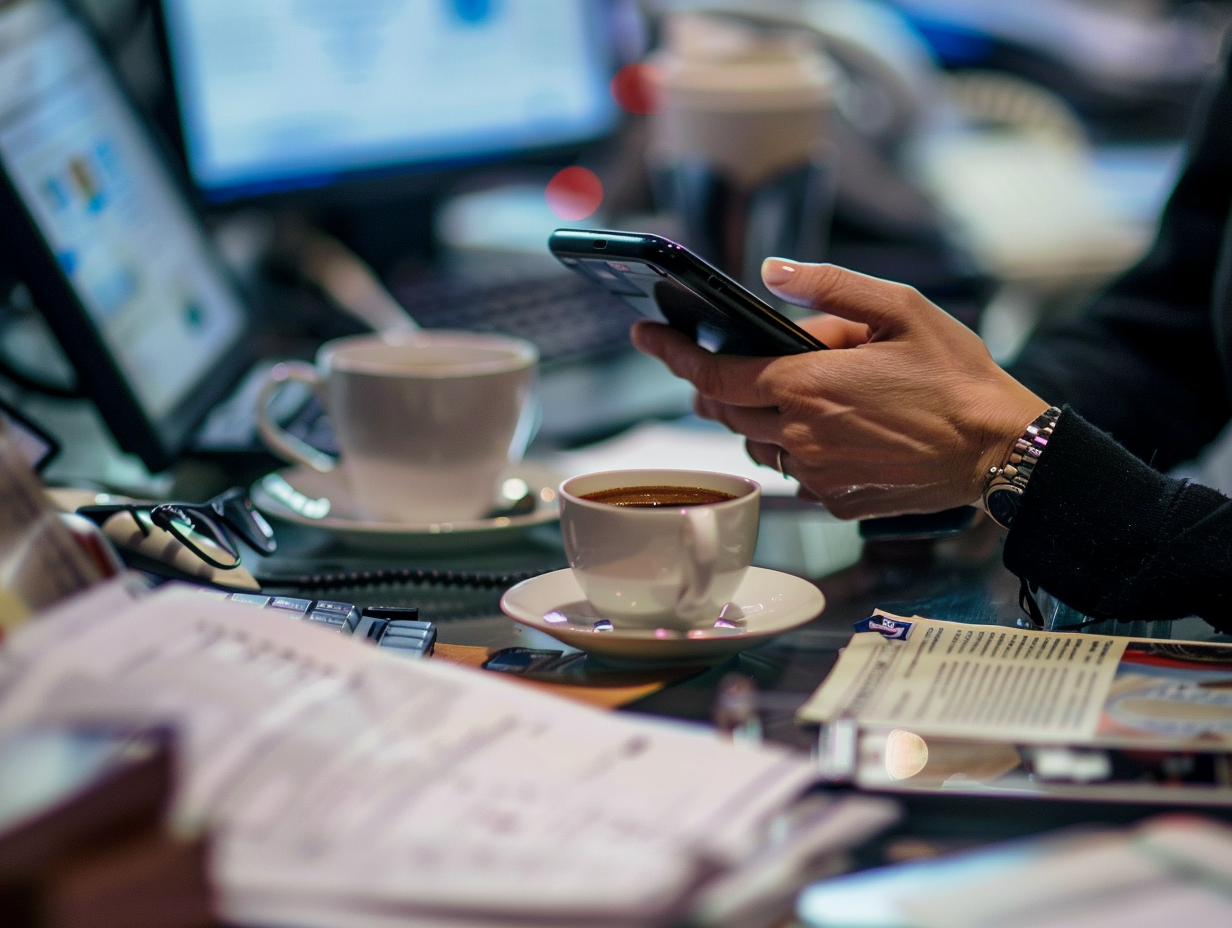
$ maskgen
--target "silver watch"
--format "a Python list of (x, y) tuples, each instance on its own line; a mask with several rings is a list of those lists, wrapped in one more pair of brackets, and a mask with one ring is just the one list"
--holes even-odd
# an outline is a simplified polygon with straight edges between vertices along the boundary
[(1054, 430), (1061, 413), (1059, 408), (1052, 406), (1031, 423), (1016, 442), (1006, 464), (989, 470), (983, 496), (985, 509), (995, 522), (1005, 528), (1009, 528), (1019, 509), (1029, 479)]

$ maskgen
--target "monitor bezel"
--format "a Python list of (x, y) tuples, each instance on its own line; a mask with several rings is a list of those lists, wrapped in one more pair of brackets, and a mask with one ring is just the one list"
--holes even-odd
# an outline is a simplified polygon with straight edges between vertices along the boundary
[[(196, 382), (188, 387), (178, 404), (157, 420), (147, 413), (59, 262), (15, 183), (0, 152), (0, 237), (5, 240), (38, 307), (75, 370), (85, 393), (91, 398), (120, 448), (138, 456), (151, 471), (161, 471), (175, 462), (189, 445), (197, 427), (257, 359), (251, 343), (254, 326), (250, 304), (215, 250), (204, 228), (202, 232), (209, 266), (243, 312), (234, 338), (219, 351), (217, 362)], [(174, 193), (182, 198), (188, 213), (200, 223), (200, 217), (184, 174), (129, 93), (89, 23), (64, 0), (40, 0), (56, 7), (80, 28), (98, 56), (101, 72), (111, 83), (146, 140), (156, 161), (167, 171)]]
[[(168, 0), (155, 0), (151, 5), (161, 69), (167, 88), (165, 109), (168, 133), (185, 174), (200, 201), (210, 208), (226, 208), (254, 203), (272, 206), (288, 205), (355, 206), (371, 196), (387, 202), (390, 197), (439, 196), (444, 188), (472, 179), (476, 170), (488, 166), (562, 166), (575, 160), (578, 154), (612, 139), (619, 131), (624, 118), (619, 106), (613, 100), (610, 123), (605, 131), (543, 146), (493, 150), (473, 155), (458, 155), (433, 160), (393, 162), (377, 166), (313, 175), (313, 181), (262, 182), (213, 188), (201, 186), (193, 175), (183, 108), (181, 80), (174, 65), (165, 5)], [(605, 48), (609, 76), (613, 76), (623, 62), (616, 42), (602, 39), (605, 33), (612, 34), (615, 12), (608, 0), (582, 0), (589, 6), (586, 21), (594, 46)]]

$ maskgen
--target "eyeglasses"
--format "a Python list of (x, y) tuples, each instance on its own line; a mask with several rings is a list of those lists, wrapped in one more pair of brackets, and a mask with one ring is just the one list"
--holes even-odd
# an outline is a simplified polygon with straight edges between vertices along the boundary
[(272, 527), (256, 509), (241, 488), (234, 488), (202, 504), (181, 503), (150, 504), (128, 503), (81, 506), (76, 512), (101, 526), (116, 513), (129, 513), (144, 536), (149, 536), (151, 525), (169, 533), (182, 545), (206, 563), (218, 569), (228, 570), (240, 567), (241, 555), (236, 536), (255, 550), (266, 555), (274, 553), (277, 546)]

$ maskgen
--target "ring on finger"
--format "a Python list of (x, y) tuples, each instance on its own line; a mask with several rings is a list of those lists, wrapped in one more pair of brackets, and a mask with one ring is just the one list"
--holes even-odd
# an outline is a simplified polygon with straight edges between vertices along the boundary
[(787, 477), (784, 466), (784, 459), (785, 449), (780, 445), (777, 450), (776, 459), (776, 468), (780, 474)]

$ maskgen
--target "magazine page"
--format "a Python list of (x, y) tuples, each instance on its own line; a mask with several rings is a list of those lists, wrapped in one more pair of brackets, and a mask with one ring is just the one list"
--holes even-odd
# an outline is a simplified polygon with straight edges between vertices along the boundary
[(798, 713), (800, 720), (822, 723), (847, 716), (863, 727), (900, 727), (922, 735), (1026, 744), (1074, 744), (1232, 750), (1232, 646), (963, 624), (879, 613), (871, 622), (882, 630), (856, 633), (827, 679)]

